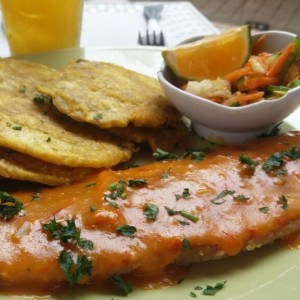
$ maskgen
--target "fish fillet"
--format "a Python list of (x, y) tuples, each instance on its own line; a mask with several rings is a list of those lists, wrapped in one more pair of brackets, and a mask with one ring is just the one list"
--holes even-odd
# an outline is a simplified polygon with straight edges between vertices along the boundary
[[(300, 229), (300, 161), (299, 157), (300, 139), (300, 132), (293, 132), (277, 137), (258, 140), (250, 144), (232, 147), (226, 146), (207, 153), (203, 160), (199, 162), (189, 159), (155, 163), (131, 169), (118, 171), (106, 170), (79, 183), (63, 187), (41, 190), (39, 201), (31, 201), (33, 192), (14, 192), (14, 197), (25, 204), (21, 214), (8, 221), (1, 220), (0, 276), (1, 282), (10, 285), (28, 283), (37, 285), (52, 284), (59, 284), (67, 280), (58, 262), (58, 255), (64, 250), (74, 257), (85, 255), (92, 261), (93, 267), (91, 277), (85, 280), (97, 281), (108, 278), (114, 274), (132, 273), (136, 276), (145, 276), (163, 273), (167, 266), (174, 264), (187, 264), (236, 255), (244, 250), (252, 250)], [(81, 232), (82, 238), (92, 241), (94, 246), (92, 250), (82, 250), (77, 244), (53, 239), (41, 226), (54, 218), (60, 223), (73, 218)], [(137, 230), (130, 238), (117, 231), (119, 225), (131, 225)], [(115, 198), (112, 194), (112, 185), (126, 182), (124, 191)], [(144, 213), (150, 204), (158, 208), (156, 216), (152, 219)], [(252, 159), (252, 164), (240, 161), (242, 155)], [(278, 167), (271, 166), (277, 156), (280, 162)], [(183, 241), (188, 241), (190, 249), (183, 249)]]

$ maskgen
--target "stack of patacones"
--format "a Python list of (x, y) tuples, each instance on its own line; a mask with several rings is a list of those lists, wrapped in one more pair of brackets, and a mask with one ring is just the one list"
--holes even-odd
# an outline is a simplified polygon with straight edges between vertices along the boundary
[(0, 177), (41, 183), (51, 185), (59, 185), (78, 180), (99, 169), (112, 167), (118, 164), (129, 160), (138, 147), (137, 143), (147, 142), (153, 150), (157, 148), (172, 148), (179, 139), (180, 116), (165, 97), (156, 79), (145, 76), (116, 65), (108, 63), (83, 60), (71, 61), (62, 70), (55, 70), (47, 66), (24, 60), (8, 58), (0, 60)]

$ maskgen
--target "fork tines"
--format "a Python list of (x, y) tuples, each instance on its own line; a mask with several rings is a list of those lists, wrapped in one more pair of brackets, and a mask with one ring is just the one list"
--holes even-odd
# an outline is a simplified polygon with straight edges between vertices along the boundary
[(146, 30), (146, 33), (143, 37), (140, 31), (139, 33), (138, 40), (138, 41), (140, 45), (147, 45), (152, 46), (150, 45), (157, 46), (164, 46), (165, 44), (163, 32), (161, 30), (159, 33), (155, 31), (149, 32), (149, 30)]

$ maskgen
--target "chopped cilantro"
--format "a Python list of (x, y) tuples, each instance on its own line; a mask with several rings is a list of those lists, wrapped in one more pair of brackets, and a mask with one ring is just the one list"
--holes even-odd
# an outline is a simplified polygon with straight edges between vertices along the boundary
[(97, 113), (99, 114), (94, 115), (93, 119), (97, 121), (98, 120), (104, 119), (103, 118), (103, 114), (101, 113)]
[(111, 193), (107, 195), (105, 195), (105, 199), (107, 199), (107, 197), (113, 200), (115, 200), (118, 198), (124, 199), (128, 196), (127, 195), (125, 191), (126, 182), (123, 180), (119, 180), (119, 182), (113, 182), (113, 183), (109, 185), (109, 190)]
[(93, 187), (97, 184), (94, 182), (90, 183), (89, 183), (84, 186), (84, 187), (88, 188)]
[(119, 274), (115, 274), (111, 276), (111, 278), (112, 282), (118, 286), (125, 294), (126, 295), (127, 295), (133, 291), (133, 289), (127, 281), (122, 278)]
[(180, 211), (177, 211), (166, 206), (165, 205), (165, 209), (166, 209), (169, 216), (172, 216), (180, 213)]
[(187, 251), (191, 250), (190, 240), (189, 242), (189, 240), (184, 238), (182, 241), (182, 246), (183, 250)]
[(177, 222), (181, 225), (185, 226), (190, 225), (190, 223), (184, 220), (177, 219)]
[(190, 157), (194, 160), (194, 161), (199, 162), (203, 160), (205, 156), (205, 152), (201, 151), (203, 150), (198, 149), (190, 148), (192, 149), (188, 149), (184, 152), (183, 157), (183, 158)]
[(17, 214), (23, 209), (23, 203), (19, 201), (15, 198), (6, 192), (2, 191), (0, 191), (0, 218), (2, 218), (5, 220), (9, 220)]
[(105, 198), (105, 201), (112, 206), (117, 209), (119, 208), (119, 205), (113, 200), (112, 200)]
[(196, 298), (198, 296), (193, 292), (191, 290), (190, 295), (192, 298)]
[(130, 237), (134, 237), (134, 236), (136, 232), (136, 228), (134, 226), (128, 225), (119, 225), (117, 228), (117, 232), (121, 235)]
[(13, 130), (20, 131), (22, 130), (22, 126), (20, 125), (15, 125), (11, 127)]
[(32, 196), (32, 200), (35, 201), (42, 199), (41, 198), (40, 190), (36, 190), (36, 192), (35, 190)]
[(191, 198), (190, 192), (188, 188), (184, 188), (183, 192), (181, 193), (183, 194), (175, 194), (176, 201), (177, 200), (178, 200), (182, 198), (184, 199), (188, 199)]
[(281, 204), (281, 208), (284, 210), (287, 210), (288, 208), (288, 202), (287, 198), (283, 195), (281, 196), (280, 196), (277, 202), (279, 204)]
[(261, 134), (259, 137), (265, 137), (263, 138), (273, 137), (278, 135), (280, 131), (280, 125), (281, 127), (282, 122), (279, 123), (275, 125), (275, 126), (271, 128), (271, 130)]
[(148, 203), (147, 203), (144, 213), (144, 214), (149, 220), (154, 221), (155, 221), (156, 218), (159, 211), (159, 209), (156, 205)]
[(94, 204), (91, 204), (90, 207), (90, 212), (95, 212), (96, 210), (96, 208)]
[(217, 205), (222, 204), (227, 200), (223, 199), (228, 195), (232, 195), (236, 192), (232, 190), (222, 190), (215, 198), (211, 200), (212, 203)]
[(206, 289), (205, 287), (202, 291), (203, 296), (204, 295), (208, 295), (212, 296), (214, 295), (222, 289), (223, 289), (226, 283), (226, 281), (218, 283), (213, 286), (209, 285), (206, 285)]
[(19, 89), (19, 93), (21, 94), (25, 94), (26, 90), (26, 86), (24, 85), (22, 85)]
[(249, 165), (252, 169), (255, 169), (259, 163), (255, 160), (254, 160), (250, 157), (247, 155), (242, 154), (242, 155), (239, 156), (239, 159), (241, 163)]
[(38, 95), (33, 98), (33, 102), (38, 105), (43, 105), (47, 104), (48, 105), (52, 105), (52, 100), (53, 100), (51, 96), (42, 94), (41, 94), (39, 95)]
[(243, 202), (248, 200), (251, 198), (244, 196), (246, 195), (240, 194), (238, 195), (233, 197), (234, 200), (237, 201)]
[(286, 161), (285, 158), (292, 160), (296, 160), (296, 159), (300, 158), (300, 150), (297, 150), (297, 148), (293, 146), (289, 150), (285, 151), (278, 152), (274, 153), (270, 156), (267, 159), (263, 165), (263, 167), (262, 167), (265, 172), (269, 172), (284, 165)]
[(51, 137), (48, 137), (46, 141), (46, 142), (50, 143), (48, 142), (51, 142)]
[(178, 158), (178, 156), (177, 155), (163, 150), (158, 148), (153, 154), (153, 157), (158, 161), (164, 161), (177, 160)]
[(42, 225), (43, 230), (48, 230), (50, 233), (53, 239), (58, 240), (60, 240), (64, 242), (68, 242), (70, 240), (75, 240), (80, 248), (92, 250), (93, 249), (93, 245), (92, 241), (81, 239), (81, 231), (76, 228), (75, 221), (74, 219), (66, 220), (67, 225), (65, 226), (60, 223), (57, 222), (55, 218), (50, 221), (50, 223), (44, 224)]
[(181, 212), (180, 210), (180, 215), (185, 218), (186, 218), (191, 221), (195, 223), (196, 222), (199, 220), (199, 217), (187, 211), (182, 210)]
[(92, 265), (92, 261), (88, 259), (85, 255), (81, 257), (79, 255), (77, 258), (77, 264), (75, 270), (74, 267), (74, 263), (73, 259), (69, 253), (67, 251), (63, 250), (60, 254), (58, 258), (58, 262), (61, 268), (65, 274), (67, 278), (70, 283), (70, 287), (73, 287), (76, 282), (81, 278), (86, 275), (92, 276), (91, 275), (93, 266)]
[(129, 179), (127, 185), (130, 187), (144, 185), (148, 184), (147, 183), (147, 180), (145, 179)]
[(168, 178), (171, 171), (171, 167), (167, 169), (164, 171), (165, 172), (161, 174), (161, 178), (164, 179)]
[(259, 210), (260, 211), (263, 213), (267, 213), (269, 211), (269, 207), (260, 207)]

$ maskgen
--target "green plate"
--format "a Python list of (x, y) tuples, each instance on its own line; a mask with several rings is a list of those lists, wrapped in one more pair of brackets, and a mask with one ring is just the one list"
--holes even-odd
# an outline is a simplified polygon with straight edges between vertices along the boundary
[[(194, 290), (196, 286), (214, 285), (219, 282), (226, 282), (225, 287), (214, 296), (213, 300), (270, 300), (285, 299), (292, 300), (300, 299), (300, 287), (299, 283), (300, 273), (300, 253), (296, 250), (281, 248), (273, 244), (250, 252), (245, 252), (235, 257), (199, 264), (191, 267), (188, 277), (179, 284), (171, 287), (154, 290), (134, 290), (127, 298), (131, 300), (176, 300), (209, 299), (213, 296), (204, 296), (200, 290)], [(83, 58), (91, 60), (112, 62), (145, 74), (155, 77), (162, 64), (161, 48), (144, 47), (140, 48), (113, 49), (105, 48), (73, 49), (30, 55), (21, 57), (57, 68), (62, 67), (68, 60)], [(125, 297), (111, 294), (91, 293), (75, 293), (70, 291), (61, 296), (46, 299), (114, 300), (123, 299)], [(284, 121), (284, 130), (295, 128), (300, 130), (300, 108)], [(0, 296), (0, 300), (11, 299), (7, 296)]]

